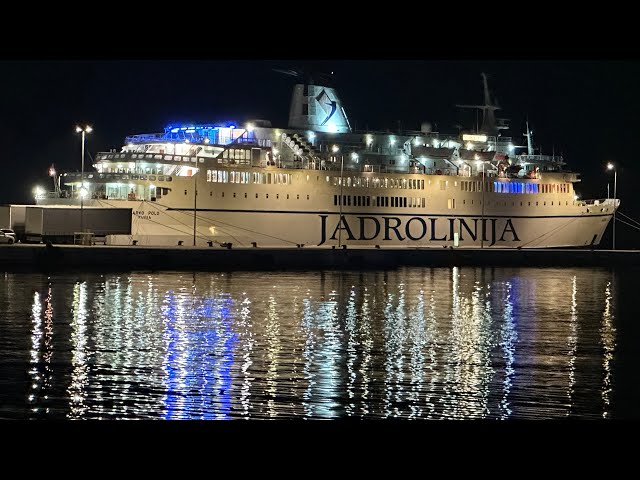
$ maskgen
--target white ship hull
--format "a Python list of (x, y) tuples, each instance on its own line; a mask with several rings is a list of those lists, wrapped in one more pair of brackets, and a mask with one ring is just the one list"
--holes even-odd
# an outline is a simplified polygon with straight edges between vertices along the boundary
[[(352, 248), (381, 247), (427, 248), (431, 247), (482, 248), (521, 248), (586, 247), (599, 244), (603, 234), (613, 214), (612, 200), (593, 207), (575, 205), (555, 208), (563, 212), (542, 212), (538, 215), (526, 216), (516, 209), (511, 215), (507, 211), (479, 213), (475, 212), (433, 213), (424, 208), (406, 213), (393, 212), (375, 213), (365, 210), (343, 211), (341, 223), (339, 210), (334, 208), (315, 211), (297, 211), (293, 210), (271, 211), (250, 210), (246, 211), (196, 208), (195, 245), (200, 246), (226, 244), (249, 247), (255, 244), (260, 247), (342, 247)], [(150, 201), (89, 201), (86, 206), (108, 206), (132, 209), (132, 235), (109, 235), (106, 243), (116, 245), (194, 245), (194, 210), (185, 208), (169, 208)]]

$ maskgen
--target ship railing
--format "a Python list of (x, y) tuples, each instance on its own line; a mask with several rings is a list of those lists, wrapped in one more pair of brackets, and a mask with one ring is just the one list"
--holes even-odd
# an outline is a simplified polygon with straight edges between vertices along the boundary
[(531, 163), (551, 163), (564, 164), (563, 157), (554, 155), (517, 155), (516, 158), (522, 162)]
[(130, 143), (141, 143), (163, 141), (164, 133), (156, 133), (154, 134), (142, 134), (127, 136), (125, 139), (125, 143), (129, 144)]
[(612, 206), (617, 204), (618, 202), (614, 199), (609, 199), (611, 198), (607, 199), (595, 199), (577, 200), (575, 203), (580, 206), (589, 206), (606, 205), (610, 205)]
[[(162, 153), (139, 153), (127, 152), (121, 153), (105, 152), (101, 152), (96, 155), (96, 161), (113, 161), (122, 162), (140, 160), (147, 162), (154, 163), (159, 161), (174, 162), (196, 162), (196, 157), (188, 155), (177, 155)], [(198, 155), (198, 163), (203, 163), (206, 158), (212, 159), (213, 157), (201, 155)]]
[[(94, 172), (84, 172), (84, 180), (112, 180), (116, 181), (133, 180), (144, 180), (166, 182), (170, 182), (174, 179), (171, 175), (167, 175), (156, 173), (134, 173), (128, 172), (110, 173), (106, 172), (102, 173)], [(62, 174), (66, 183), (77, 180), (79, 181), (82, 177), (82, 172), (67, 172)]]

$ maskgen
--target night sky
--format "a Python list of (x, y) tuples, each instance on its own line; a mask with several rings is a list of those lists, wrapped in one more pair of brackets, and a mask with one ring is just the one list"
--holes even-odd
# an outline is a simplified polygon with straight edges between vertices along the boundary
[[(618, 195), (622, 201), (620, 211), (640, 221), (640, 201), (635, 197), (640, 125), (640, 61), (611, 60), (497, 61), (468, 60), (442, 61), (408, 60), (222, 60), (130, 60), (124, 61), (0, 60), (0, 119), (5, 143), (1, 152), (5, 182), (0, 192), (0, 204), (32, 202), (32, 187), (52, 183), (46, 172), (53, 162), (59, 170), (80, 170), (80, 138), (75, 132), (76, 123), (90, 123), (95, 131), (87, 137), (86, 150), (91, 154), (121, 147), (127, 134), (160, 132), (171, 122), (211, 122), (255, 118), (270, 119), (274, 127), (286, 126), (293, 78), (274, 72), (272, 68), (304, 68), (334, 73), (337, 88), (352, 126), (375, 130), (420, 129), (421, 122), (430, 121), (441, 133), (455, 133), (460, 123), (472, 128), (474, 119), (454, 104), (482, 104), (481, 71), (489, 75), (490, 88), (502, 108), (496, 116), (511, 119), (511, 130), (505, 133), (521, 144), (527, 116), (536, 142), (544, 154), (562, 153), (571, 169), (582, 173), (582, 183), (575, 186), (583, 198), (606, 198), (608, 180), (613, 193), (613, 177), (604, 170), (608, 160), (618, 164)], [(639, 248), (640, 233), (618, 223), (619, 247)]]

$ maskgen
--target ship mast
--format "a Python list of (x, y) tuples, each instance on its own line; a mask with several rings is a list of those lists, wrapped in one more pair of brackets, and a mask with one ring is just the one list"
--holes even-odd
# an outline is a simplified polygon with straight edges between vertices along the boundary
[(481, 75), (483, 79), (484, 97), (484, 105), (455, 105), (459, 108), (468, 108), (482, 110), (483, 115), (482, 120), (481, 132), (488, 135), (497, 136), (500, 129), (505, 127), (498, 126), (496, 120), (494, 111), (501, 108), (496, 104), (492, 103), (491, 100), (486, 73), (482, 72)]
[(529, 128), (528, 118), (526, 124), (527, 128), (527, 132), (525, 134), (526, 138), (527, 136), (527, 141), (528, 155), (533, 155), (534, 153), (532, 137), (533, 133)]

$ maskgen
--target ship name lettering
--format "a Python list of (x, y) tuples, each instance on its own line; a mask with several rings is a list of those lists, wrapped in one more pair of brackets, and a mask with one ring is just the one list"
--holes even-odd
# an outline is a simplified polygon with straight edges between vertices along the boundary
[(319, 215), (321, 222), (321, 232), (319, 246), (323, 245), (329, 240), (337, 240), (340, 235), (344, 241), (349, 240), (371, 241), (378, 239), (382, 241), (434, 241), (453, 241), (456, 232), (460, 242), (471, 241), (477, 241), (480, 237), (491, 246), (499, 242), (520, 242), (511, 218), (504, 219), (492, 218), (425, 217), (419, 216), (406, 218), (391, 216), (376, 217), (372, 216), (363, 216), (349, 217), (342, 215), (334, 227), (329, 225), (329, 215)]

